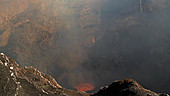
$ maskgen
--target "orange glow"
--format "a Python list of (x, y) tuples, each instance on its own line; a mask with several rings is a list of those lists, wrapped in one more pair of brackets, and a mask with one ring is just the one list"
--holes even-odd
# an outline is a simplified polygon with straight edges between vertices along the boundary
[(95, 88), (92, 84), (88, 83), (83, 83), (85, 84), (81, 84), (75, 87), (78, 91), (82, 91), (83, 92), (87, 91), (92, 90)]

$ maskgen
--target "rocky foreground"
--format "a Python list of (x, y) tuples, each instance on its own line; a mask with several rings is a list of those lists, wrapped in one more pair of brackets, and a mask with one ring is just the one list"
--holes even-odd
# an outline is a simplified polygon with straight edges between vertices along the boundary
[(26, 67), (22, 68), (12, 59), (6, 56), (5, 54), (1, 53), (0, 56), (0, 96), (170, 96), (167, 94), (158, 94), (149, 90), (145, 89), (139, 84), (135, 81), (131, 79), (122, 80), (118, 81), (114, 81), (113, 83), (108, 86), (101, 88), (99, 92), (91, 94), (89, 94), (85, 92), (81, 92), (67, 89), (63, 88), (57, 83), (55, 79), (48, 75), (44, 73), (43, 73), (36, 69), (32, 67)]

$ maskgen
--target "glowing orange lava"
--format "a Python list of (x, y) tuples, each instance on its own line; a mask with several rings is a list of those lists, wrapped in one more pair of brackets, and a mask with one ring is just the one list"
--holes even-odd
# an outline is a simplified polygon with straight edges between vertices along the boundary
[(75, 87), (78, 91), (82, 91), (83, 92), (87, 91), (92, 90), (95, 88), (92, 84), (88, 83), (83, 83), (85, 84), (81, 84)]

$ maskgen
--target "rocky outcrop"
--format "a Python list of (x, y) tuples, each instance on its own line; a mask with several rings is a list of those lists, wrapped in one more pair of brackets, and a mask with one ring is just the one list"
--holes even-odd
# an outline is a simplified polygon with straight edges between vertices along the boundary
[(57, 83), (55, 79), (51, 77), (51, 76), (41, 72), (38, 70), (32, 67), (26, 67), (22, 68), (12, 59), (6, 56), (5, 54), (1, 53), (0, 56), (0, 96), (88, 96), (88, 94), (86, 93), (70, 90), (63, 88)]
[(114, 81), (113, 83), (108, 86), (101, 88), (99, 92), (97, 93), (91, 94), (91, 96), (170, 96), (167, 94), (158, 94), (149, 90), (145, 89), (138, 83), (135, 80), (131, 79), (126, 79), (124, 80)]

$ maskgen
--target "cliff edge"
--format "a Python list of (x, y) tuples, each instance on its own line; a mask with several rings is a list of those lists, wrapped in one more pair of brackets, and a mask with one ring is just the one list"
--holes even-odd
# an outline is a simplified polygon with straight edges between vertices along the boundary
[(5, 54), (1, 53), (0, 56), (0, 96), (89, 96), (87, 93), (70, 90), (63, 88), (57, 83), (55, 79), (51, 77), (51, 76), (41, 72), (38, 70), (32, 67), (26, 67), (22, 68), (12, 59), (6, 56)]

